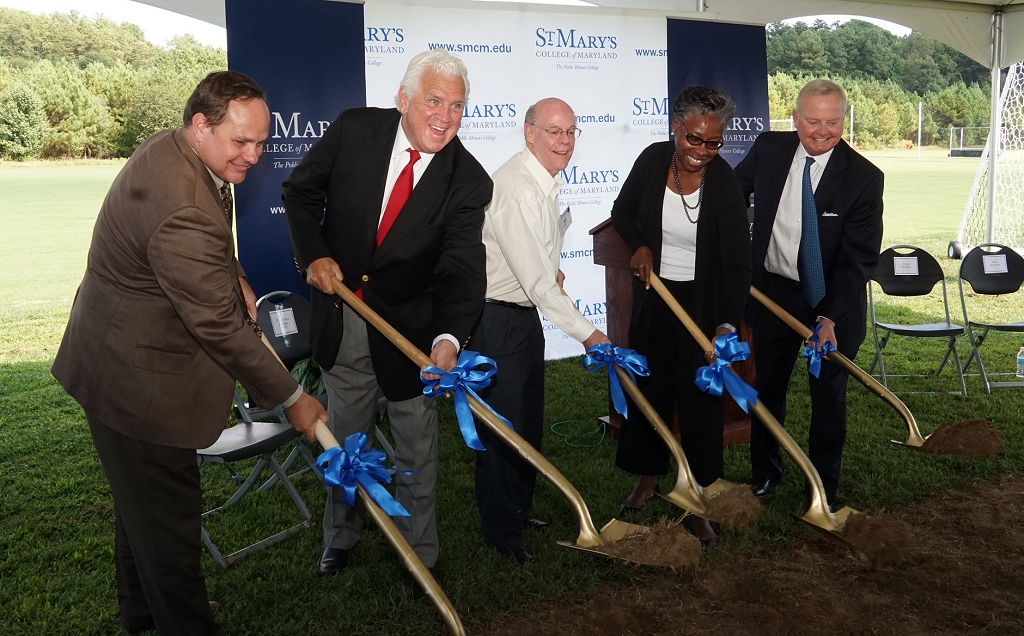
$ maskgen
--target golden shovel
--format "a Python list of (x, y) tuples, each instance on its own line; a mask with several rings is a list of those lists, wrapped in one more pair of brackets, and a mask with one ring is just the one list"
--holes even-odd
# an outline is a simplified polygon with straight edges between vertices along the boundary
[[(890, 440), (894, 443), (899, 444), (912, 448), (920, 448), (928, 437), (923, 437), (917, 425), (915, 418), (908, 408), (899, 398), (866, 372), (838, 351), (832, 351), (826, 357), (840, 366), (861, 383), (870, 391), (878, 396), (893, 407), (905, 421), (908, 431), (908, 437), (906, 441)], [(812, 331), (806, 326), (757, 289), (751, 285), (750, 295), (776, 316), (783, 321), (805, 340), (811, 337)]]
[[(391, 519), (371, 498), (362, 485), (357, 483), (358, 493), (366, 511), (380, 529), (402, 559), (403, 563), (434, 604), (452, 634), (459, 636), (464, 636), (466, 632), (450, 600)], [(322, 419), (316, 423), (315, 435), (324, 450), (341, 446)], [(261, 335), (262, 341), (280, 362), (282, 362), (265, 335)]]
[[(811, 500), (807, 513), (799, 518), (817, 529), (825, 531), (828, 535), (846, 542), (837, 531), (851, 514), (860, 514), (856, 510), (845, 506), (834, 513), (829, 510), (821, 479), (814, 466), (789, 434), (778, 422), (768, 409), (758, 401), (749, 404), (750, 411), (757, 416), (803, 472), (811, 491)], [(691, 334), (703, 351), (713, 351), (712, 344), (692, 319), (671, 295), (657, 276), (652, 272), (649, 278), (651, 284)]]
[[(540, 453), (518, 435), (513, 429), (506, 425), (482, 403), (471, 395), (466, 395), (473, 414), (481, 421), (506, 445), (514, 450), (551, 483), (567, 499), (576, 515), (579, 523), (579, 535), (575, 543), (559, 542), (561, 545), (611, 558), (596, 548), (605, 543), (616, 541), (630, 534), (649, 531), (648, 527), (612, 519), (598, 531), (595, 526), (586, 503), (572, 484)], [(368, 306), (335, 277), (330, 280), (334, 292), (416, 364), (421, 367), (434, 365), (430, 359)], [(626, 560), (651, 565), (658, 565), (634, 557)]]

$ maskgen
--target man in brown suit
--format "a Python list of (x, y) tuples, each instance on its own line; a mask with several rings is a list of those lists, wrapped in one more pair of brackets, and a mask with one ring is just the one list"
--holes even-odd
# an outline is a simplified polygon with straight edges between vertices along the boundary
[(84, 409), (96, 449), (114, 497), (116, 530), (115, 557), (121, 624), (131, 633), (156, 628), (162, 636), (218, 634), (221, 630), (212, 617), (200, 563), (201, 490), (195, 451), (216, 441), (226, 422), (236, 378), (261, 407), (284, 406), (291, 423), (311, 439), (317, 419), (328, 420), (324, 409), (301, 388), (254, 333), (255, 298), (233, 253), (230, 183), (243, 182), (247, 168), (258, 161), (270, 122), (263, 90), (240, 72), (211, 73), (196, 87), (185, 108), (182, 128), (155, 133), (136, 150), (111, 186), (96, 221), (87, 266), (51, 373)]

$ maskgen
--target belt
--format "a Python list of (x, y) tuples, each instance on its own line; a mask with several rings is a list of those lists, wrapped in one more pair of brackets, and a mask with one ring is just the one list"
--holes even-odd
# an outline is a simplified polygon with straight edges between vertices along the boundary
[(532, 311), (536, 309), (536, 307), (532, 305), (526, 306), (515, 303), (492, 299), (486, 299), (485, 304), (491, 304), (511, 309), (526, 311)]

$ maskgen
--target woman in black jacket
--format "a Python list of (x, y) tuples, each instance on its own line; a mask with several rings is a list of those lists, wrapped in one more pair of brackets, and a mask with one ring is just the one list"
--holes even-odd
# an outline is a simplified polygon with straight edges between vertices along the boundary
[[(723, 421), (722, 398), (703, 394), (694, 384), (696, 369), (714, 359), (702, 353), (690, 334), (647, 282), (654, 271), (709, 338), (737, 330), (750, 285), (750, 246), (746, 207), (740, 185), (728, 163), (718, 155), (726, 128), (735, 112), (735, 104), (724, 92), (693, 85), (683, 90), (674, 101), (671, 130), (675, 140), (652, 144), (638, 157), (611, 211), (612, 224), (633, 252), (631, 265), (636, 275), (633, 284), (633, 307), (629, 335), (630, 346), (647, 357), (651, 377), (640, 380), (639, 387), (668, 426), (677, 412), (682, 446), (697, 481), (704, 487), (723, 476)], [(658, 476), (668, 472), (669, 451), (635, 406), (629, 405), (629, 419), (623, 423), (616, 459), (617, 466), (640, 477), (634, 490), (622, 503), (622, 512), (639, 509), (656, 491)], [(691, 515), (691, 531), (707, 546), (717, 537), (707, 520)]]

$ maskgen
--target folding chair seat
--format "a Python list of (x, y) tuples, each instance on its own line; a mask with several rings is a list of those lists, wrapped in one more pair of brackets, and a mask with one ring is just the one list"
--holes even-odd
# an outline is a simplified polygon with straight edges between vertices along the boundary
[[(934, 375), (939, 375), (952, 353), (960, 386), (959, 395), (966, 395), (966, 387), (956, 345), (957, 338), (965, 333), (964, 327), (952, 322), (950, 316), (945, 276), (937, 260), (925, 250), (911, 245), (898, 245), (885, 250), (880, 254), (877, 267), (868, 285), (870, 311), (875, 347), (875, 355), (868, 373), (873, 373), (875, 366), (879, 366), (882, 385), (888, 387), (888, 377), (882, 351), (889, 342), (892, 335), (921, 338), (938, 338), (947, 340), (947, 347)], [(930, 295), (938, 282), (942, 284), (942, 303), (945, 320), (941, 322), (904, 324), (880, 322), (876, 314), (872, 281), (878, 284), (885, 295), (899, 297), (917, 297)]]
[[(964, 281), (968, 283), (975, 294), (990, 296), (1013, 294), (1019, 291), (1024, 281), (1024, 258), (1010, 247), (993, 243), (987, 243), (975, 247), (964, 256), (960, 266), (959, 282), (960, 298), (972, 350), (963, 368), (965, 372), (973, 359), (977, 361), (981, 379), (987, 393), (996, 388), (1024, 387), (1024, 382), (1019, 381), (1003, 382), (991, 382), (987, 371), (980, 355), (980, 348), (987, 338), (990, 331), (1024, 333), (1024, 321), (1004, 323), (993, 320), (982, 320), (969, 316)], [(1014, 313), (1018, 316), (1024, 313), (1024, 294), (1007, 305), (1014, 308)]]

